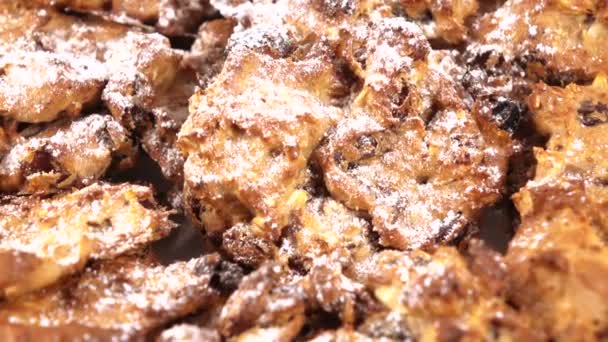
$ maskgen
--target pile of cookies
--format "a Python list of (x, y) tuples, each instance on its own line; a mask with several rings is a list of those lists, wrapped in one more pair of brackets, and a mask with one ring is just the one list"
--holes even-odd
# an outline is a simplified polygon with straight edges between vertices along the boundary
[[(0, 340), (313, 341), (604, 340), (608, 333), (608, 197), (608, 4), (601, 0), (415, 0), (393, 1), (359, 0), (91, 0), (0, 1)], [(500, 236), (499, 222), (486, 223), (490, 212), (503, 211), (508, 238), (498, 244), (487, 236)], [(195, 246), (194, 251), (180, 251), (183, 245)]]

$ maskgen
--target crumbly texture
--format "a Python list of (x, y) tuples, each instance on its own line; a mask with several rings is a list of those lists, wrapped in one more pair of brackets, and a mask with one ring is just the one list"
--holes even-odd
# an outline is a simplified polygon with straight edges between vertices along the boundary
[[(96, 64), (95, 61), (85, 59), (65, 58), (56, 54), (40, 51), (42, 52), (19, 53), (9, 56), (3, 56), (0, 60), (0, 67), (2, 74), (0, 81), (0, 110), (6, 116), (18, 121), (34, 123), (51, 121), (55, 119), (62, 113), (69, 117), (78, 116), (82, 110), (98, 100), (104, 83), (104, 74), (89, 70), (89, 64)], [(37, 78), (31, 78), (34, 74)]]
[(533, 328), (547, 332), (550, 337), (557, 340), (598, 340), (608, 330), (608, 307), (604, 299), (608, 290), (602, 281), (608, 274), (606, 237), (608, 232), (608, 217), (606, 209), (608, 202), (608, 193), (605, 187), (586, 183), (580, 180), (560, 178), (543, 184), (527, 186), (516, 195), (515, 202), (522, 216), (522, 222), (514, 239), (510, 245), (506, 259), (509, 275), (510, 296), (515, 304), (524, 309), (534, 317)]
[[(359, 272), (356, 276), (345, 268), (343, 259), (335, 254), (319, 257), (306, 275), (293, 273), (274, 263), (265, 264), (243, 279), (240, 286), (230, 297), (222, 310), (218, 324), (221, 335), (240, 340), (267, 338), (290, 341), (304, 330), (313, 331), (305, 339), (320, 340), (338, 338), (361, 340), (384, 339), (388, 341), (417, 340), (444, 340), (456, 337), (474, 340), (489, 336), (505, 339), (541, 340), (544, 334), (529, 328), (529, 318), (505, 304), (505, 289), (506, 267), (498, 254), (477, 243), (470, 246), (466, 255), (462, 256), (453, 247), (442, 247), (431, 255), (420, 251), (410, 253), (393, 251), (380, 252), (359, 265)], [(316, 330), (325, 322), (316, 320), (315, 315), (322, 312), (335, 314), (345, 327), (335, 331)]]
[(298, 204), (296, 189), (302, 182), (309, 157), (329, 127), (342, 115), (342, 111), (331, 104), (333, 96), (341, 90), (340, 78), (331, 60), (327, 47), (320, 44), (313, 44), (309, 49), (289, 51), (294, 47), (288, 32), (276, 32), (264, 27), (249, 29), (233, 36), (228, 57), (221, 72), (205, 91), (198, 92), (191, 99), (191, 114), (180, 132), (179, 144), (187, 159), (184, 169), (186, 205), (197, 221), (205, 225), (209, 234), (217, 234), (237, 223), (253, 219), (276, 239), (287, 222), (290, 210)]
[(604, 1), (532, 1), (510, 0), (497, 10), (482, 17), (475, 27), (475, 42), (481, 46), (473, 45), (472, 49), (492, 50), (507, 60), (519, 59), (526, 67), (528, 73), (542, 79), (554, 79), (564, 75), (572, 80), (581, 79), (588, 79), (599, 72), (607, 70), (608, 64), (608, 9)]
[(220, 258), (213, 254), (183, 262), (177, 262), (164, 267), (148, 257), (142, 256), (125, 256), (109, 261), (98, 262), (86, 268), (81, 276), (68, 279), (64, 283), (21, 298), (17, 301), (0, 304), (0, 334), (17, 338), (23, 338), (35, 333), (48, 337), (71, 340), (85, 336), (95, 336), (101, 339), (128, 339), (141, 338), (150, 330), (158, 327), (178, 317), (187, 315), (203, 305), (216, 294), (210, 284), (215, 266)]
[(186, 57), (186, 63), (197, 71), (197, 75), (202, 86), (206, 87), (221, 70), (226, 59), (228, 42), (237, 24), (236, 20), (228, 18), (210, 20), (202, 24), (198, 31), (197, 38), (193, 44), (190, 52)]
[(94, 114), (71, 122), (66, 120), (58, 121), (30, 136), (20, 136), (7, 151), (0, 153), (0, 192), (25, 194), (40, 193), (48, 193), (61, 189), (68, 189), (73, 186), (82, 186), (91, 184), (106, 174), (111, 168), (117, 171), (130, 167), (135, 161), (137, 154), (134, 144), (123, 127), (110, 116)]
[(608, 83), (607, 74), (599, 74), (591, 85), (583, 86), (573, 84), (563, 88), (549, 86), (541, 82), (533, 87), (533, 91), (528, 100), (528, 104), (532, 112), (532, 119), (539, 132), (549, 137), (544, 149), (536, 148), (535, 153), (538, 164), (535, 181), (558, 179), (563, 176), (572, 175), (594, 182), (600, 182), (604, 183), (608, 181), (608, 161), (604, 153), (608, 148)]
[(120, 82), (113, 84), (108, 84), (104, 98), (109, 105), (113, 115), (131, 132), (138, 138), (144, 151), (158, 164), (164, 176), (181, 187), (183, 180), (184, 155), (177, 149), (177, 134), (188, 116), (188, 106), (190, 97), (194, 94), (197, 83), (196, 75), (193, 69), (182, 62), (176, 71), (175, 78), (170, 82), (151, 92), (144, 91), (140, 92), (137, 87), (130, 87), (129, 83)]
[(159, 32), (169, 36), (177, 36), (187, 34), (195, 31), (205, 17), (211, 17), (215, 12), (207, 0), (35, 0), (34, 2), (44, 6), (50, 6), (61, 9), (68, 9), (86, 13), (104, 14), (117, 21), (130, 22), (135, 22), (143, 24), (154, 25)]
[[(349, 104), (340, 108), (327, 107), (336, 112), (326, 124), (312, 121), (316, 136), (304, 136), (305, 130), (292, 124), (282, 129), (279, 122), (263, 131), (261, 119), (280, 109), (282, 121), (302, 114), (286, 114), (281, 108), (286, 105), (271, 100), (283, 84), (307, 88), (306, 79), (292, 73), (292, 78), (274, 79), (281, 76), (284, 62), (307, 52), (318, 61), (328, 57), (313, 50), (301, 51), (297, 49), (307, 41), (298, 41), (298, 34), (311, 34), (301, 27), (306, 17), (288, 16), (284, 32), (267, 32), (265, 26), (259, 25), (234, 34), (222, 72), (200, 100), (195, 95), (192, 108), (193, 114), (182, 130), (182, 148), (188, 156), (186, 167), (186, 204), (198, 211), (193, 213), (210, 231), (222, 230), (249, 219), (266, 226), (272, 235), (287, 224), (285, 212), (295, 209), (288, 207), (309, 153), (307, 145), (319, 143), (322, 136), (327, 136), (316, 154), (324, 174), (325, 183), (331, 194), (353, 209), (368, 211), (384, 245), (404, 249), (414, 249), (454, 239), (470, 221), (475, 219), (480, 208), (497, 200), (504, 185), (510, 139), (481, 117), (474, 117), (459, 98), (460, 89), (429, 54), (430, 48), (421, 30), (415, 25), (400, 18), (366, 19), (345, 16), (344, 21), (353, 21), (352, 28), (345, 28), (318, 12), (319, 28), (328, 31), (328, 46), (341, 56), (363, 83), (363, 87)], [(212, 126), (211, 117), (236, 117), (241, 110), (246, 112), (259, 111), (259, 124), (231, 121), (247, 135), (256, 135), (255, 129), (266, 133), (264, 139), (272, 144), (276, 129), (284, 140), (291, 139), (300, 151), (293, 153), (291, 169), (284, 169), (280, 146), (265, 148), (273, 152), (273, 163), (261, 160), (262, 154), (236, 150), (241, 143), (227, 145), (224, 138), (207, 133)], [(217, 99), (209, 105), (214, 89), (221, 85), (222, 90), (242, 83), (244, 91), (250, 91), (247, 81), (256, 79), (253, 89), (256, 97), (268, 93), (260, 105), (249, 93), (238, 102), (248, 105), (224, 114), (215, 110)], [(265, 63), (273, 69), (260, 76), (243, 76), (251, 65), (263, 64), (244, 53), (255, 48), (277, 56)], [(323, 82), (330, 91), (333, 80), (318, 76), (312, 94), (322, 101), (333, 95), (320, 92)], [(316, 109), (294, 94), (290, 96), (290, 110), (310, 107), (312, 113), (319, 115), (328, 110)], [(217, 156), (221, 143), (234, 166), (228, 167)], [(288, 64), (286, 68), (320, 73), (313, 66)], [(232, 171), (219, 179), (216, 166)], [(262, 171), (259, 166), (272, 165), (275, 173)], [(288, 131), (294, 128), (301, 134), (293, 137)], [(264, 90), (267, 83), (272, 84), (272, 93)], [(233, 159), (237, 155), (246, 155), (245, 161)], [(195, 132), (201, 142), (194, 146)], [(198, 147), (210, 152), (194, 153)], [(237, 108), (230, 101), (224, 108)], [(242, 134), (231, 127), (231, 135)], [(336, 123), (332, 130), (322, 128)], [(224, 79), (224, 74), (239, 78)], [(281, 184), (284, 190), (277, 189), (275, 184)], [(340, 29), (339, 37), (331, 37)], [(240, 73), (234, 71), (238, 62)], [(299, 119), (299, 125), (309, 120)], [(199, 197), (195, 203), (189, 197)], [(276, 172), (287, 173), (288, 178)], [(229, 98), (222, 93), (222, 100)]]
[(449, 43), (454, 44), (464, 41), (470, 33), (470, 29), (466, 22), (475, 16), (479, 8), (478, 0), (419, 0), (417, 1), (405, 1), (401, 4), (407, 16), (415, 20), (419, 20), (426, 35), (429, 39), (441, 39)]
[(305, 325), (313, 322), (311, 314), (319, 311), (335, 314), (347, 324), (352, 324), (360, 317), (367, 304), (372, 304), (371, 298), (365, 291), (364, 287), (345, 276), (338, 258), (331, 256), (320, 258), (307, 275), (303, 276), (291, 272), (286, 268), (272, 262), (262, 265), (253, 273), (244, 278), (238, 288), (228, 299), (219, 316), (218, 327), (221, 334), (238, 340), (263, 339), (291, 340), (298, 336)]
[(371, 227), (370, 223), (339, 202), (329, 197), (316, 197), (309, 195), (307, 205), (296, 213), (286, 230), (280, 248), (278, 258), (300, 272), (306, 272), (312, 268), (316, 259), (334, 253), (338, 253), (345, 258), (349, 268), (354, 271), (357, 265), (372, 255), (376, 250), (376, 246), (370, 241)]
[[(9, 66), (3, 76), (4, 87), (14, 87), (17, 95), (22, 91), (23, 99), (10, 97), (6, 105), (9, 109), (13, 102), (35, 109), (39, 108), (40, 116), (17, 118), (17, 121), (34, 122), (44, 122), (53, 120), (64, 111), (78, 115), (83, 104), (94, 100), (98, 101), (103, 82), (118, 83), (133, 87), (134, 78), (138, 78), (140, 91), (152, 91), (172, 81), (179, 62), (179, 54), (169, 49), (168, 39), (159, 35), (144, 33), (126, 26), (93, 18), (79, 18), (63, 14), (51, 9), (39, 9), (18, 1), (1, 4), (0, 11), (3, 15), (0, 36), (0, 50), (3, 54), (3, 64)], [(29, 87), (38, 92), (33, 95), (23, 87), (26, 75), (38, 75), (37, 69), (44, 70), (42, 78), (38, 77), (34, 78), (37, 82), (29, 83)], [(55, 96), (56, 90), (60, 97), (69, 94), (78, 95), (79, 102), (66, 103)], [(24, 68), (22, 58), (30, 58), (34, 70)], [(63, 92), (54, 86), (69, 87), (71, 92)], [(11, 55), (15, 52), (26, 55), (22, 57)], [(19, 111), (22, 116), (28, 111)], [(49, 98), (54, 101), (47, 104)]]
[(174, 147), (177, 131), (185, 119), (188, 99), (194, 91), (195, 77), (190, 71), (179, 67), (183, 54), (170, 48), (169, 39), (158, 34), (92, 17), (79, 18), (61, 13), (51, 8), (39, 9), (27, 3), (18, 1), (0, 4), (3, 22), (0, 26), (0, 63), (4, 71), (0, 76), (0, 114), (18, 122), (36, 123), (53, 121), (63, 117), (75, 118), (90, 107), (104, 103), (116, 119), (143, 142), (144, 149), (160, 164), (166, 176), (177, 181), (181, 178), (183, 160), (180, 154)]
[(608, 4), (603, 0), (344, 0), (21, 0), (0, 2), (0, 279), (0, 340), (311, 341), (604, 341), (608, 335), (606, 246), (608, 221), (608, 80)]
[(389, 251), (378, 253), (371, 261), (366, 279), (376, 298), (388, 309), (368, 317), (358, 330), (373, 338), (385, 337), (402, 339), (411, 338), (418, 340), (449, 340), (455, 337), (465, 340), (475, 340), (482, 339), (486, 336), (494, 336), (496, 340), (509, 339), (517, 340), (522, 339), (528, 340), (540, 337), (527, 328), (527, 318), (506, 305), (503, 299), (504, 295), (503, 281), (506, 276), (506, 268), (498, 255), (481, 245), (475, 244), (469, 247), (467, 258), (462, 256), (453, 248), (441, 247), (431, 255), (421, 252), (404, 253)]
[(459, 90), (450, 76), (434, 65), (434, 61), (429, 55), (429, 46), (418, 27), (402, 19), (389, 18), (370, 23), (371, 28), (353, 30), (351, 41), (342, 40), (341, 44), (359, 47), (350, 59), (363, 79), (363, 88), (352, 103), (346, 116), (330, 133), (326, 144), (320, 148), (318, 156), (324, 172), (325, 183), (331, 194), (353, 209), (368, 211), (384, 245), (401, 249), (414, 249), (454, 239), (470, 221), (475, 219), (480, 208), (495, 201), (500, 195), (503, 186), (509, 152), (509, 138), (481, 117), (475, 117), (458, 97)]
[(5, 270), (0, 277), (0, 293), (4, 296), (14, 296), (50, 285), (65, 276), (77, 272), (83, 268), (89, 259), (110, 259), (128, 251), (135, 250), (166, 235), (173, 226), (168, 219), (168, 212), (157, 207), (150, 189), (145, 187), (130, 185), (103, 185), (95, 184), (78, 191), (62, 193), (47, 199), (36, 197), (6, 197), (0, 201), (0, 262)]
[(511, 276), (509, 280), (511, 300), (537, 318), (533, 322), (535, 329), (546, 331), (551, 338), (558, 340), (588, 340), (601, 339), (608, 329), (608, 322), (605, 318), (608, 311), (604, 298), (606, 291), (600, 280), (608, 274), (608, 269), (604, 263), (608, 252), (606, 241), (608, 230), (608, 216), (605, 208), (608, 204), (606, 155), (605, 114), (604, 108), (607, 84), (604, 74), (599, 74), (591, 85), (584, 86), (570, 85), (564, 88), (552, 87), (543, 83), (536, 85), (529, 99), (534, 121), (540, 132), (550, 136), (545, 147), (535, 149), (537, 164), (535, 178), (513, 196), (522, 220), (505, 259)]

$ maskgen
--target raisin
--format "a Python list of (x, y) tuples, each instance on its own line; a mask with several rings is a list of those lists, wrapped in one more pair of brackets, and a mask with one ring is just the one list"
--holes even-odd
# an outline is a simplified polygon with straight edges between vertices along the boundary
[(521, 104), (506, 99), (502, 99), (497, 102), (492, 109), (492, 113), (495, 120), (498, 125), (503, 129), (511, 133), (515, 132), (519, 127), (524, 113), (524, 109)]
[(582, 101), (578, 109), (577, 109), (579, 121), (585, 126), (591, 127), (599, 124), (603, 124), (608, 122), (608, 105), (601, 103), (594, 104), (592, 101), (586, 100)]

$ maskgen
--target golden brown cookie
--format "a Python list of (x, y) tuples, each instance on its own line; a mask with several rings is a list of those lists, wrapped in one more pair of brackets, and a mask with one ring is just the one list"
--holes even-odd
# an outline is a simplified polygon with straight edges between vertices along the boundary
[(18, 300), (5, 302), (0, 305), (0, 338), (5, 339), (29, 340), (34, 336), (42, 336), (49, 340), (83, 340), (93, 337), (104, 340), (144, 339), (148, 333), (205, 305), (216, 293), (210, 284), (215, 268), (219, 261), (219, 255), (212, 254), (193, 259), (187, 262), (178, 262), (165, 266), (146, 256), (125, 256), (110, 260), (96, 263), (86, 268), (80, 276), (74, 276), (63, 283), (22, 297)]
[(459, 89), (450, 76), (436, 68), (429, 57), (429, 47), (417, 26), (397, 17), (374, 22), (365, 35), (352, 37), (351, 51), (362, 51), (353, 54), (364, 82), (363, 88), (350, 106), (350, 110), (329, 134), (318, 155), (326, 186), (332, 195), (352, 209), (366, 211), (371, 216), (374, 229), (380, 234), (380, 244), (401, 249), (416, 249), (450, 241), (462, 233), (467, 224), (475, 220), (480, 210), (498, 199), (503, 191), (510, 143), (508, 136), (496, 128), (483, 117), (471, 114), (459, 96)]
[(332, 106), (333, 99), (344, 92), (340, 77), (331, 59), (331, 53), (323, 43), (300, 45), (286, 31), (263, 28), (254, 28), (234, 35), (223, 70), (208, 88), (195, 94), (191, 100), (190, 115), (180, 133), (179, 144), (187, 159), (185, 166), (185, 202), (195, 219), (203, 224), (209, 234), (215, 235), (236, 224), (254, 219), (254, 223), (268, 231), (273, 240), (279, 237), (280, 231), (287, 223), (289, 212), (299, 203), (295, 189), (303, 182), (309, 157), (327, 130), (342, 114), (340, 108)]
[(583, 86), (572, 84), (564, 88), (550, 86), (540, 83), (535, 86), (532, 93), (528, 99), (528, 105), (532, 112), (532, 120), (540, 133), (549, 137), (545, 148), (536, 148), (535, 153), (538, 163), (535, 180), (540, 181), (547, 179), (558, 180), (561, 176), (576, 175), (588, 180), (598, 182), (608, 182), (608, 157), (605, 153), (608, 149), (608, 81), (603, 73), (597, 76), (591, 85)]
[(126, 184), (120, 185), (95, 184), (80, 190), (58, 194), (49, 198), (41, 198), (36, 196), (24, 197), (6, 197), (0, 199), (0, 261), (3, 271), (0, 277), (0, 295), (5, 296), (15, 296), (53, 284), (64, 277), (82, 270), (90, 259), (111, 259), (123, 253), (137, 249), (168, 234), (173, 225), (168, 219), (169, 213), (158, 206), (155, 202), (150, 188)]
[(56, 122), (34, 134), (21, 137), (12, 143), (10, 148), (4, 153), (0, 153), (0, 192), (18, 192), (23, 194), (51, 192), (76, 186), (82, 187), (88, 185), (104, 176), (110, 169), (117, 171), (132, 166), (137, 156), (137, 151), (126, 130), (110, 116), (94, 114), (70, 122), (66, 120)]
[(608, 288), (603, 280), (608, 276), (606, 237), (608, 233), (608, 192), (605, 186), (591, 184), (583, 180), (562, 177), (539, 184), (530, 184), (513, 197), (522, 218), (515, 237), (511, 242), (505, 259), (509, 276), (510, 298), (520, 309), (535, 318), (532, 322), (534, 328), (557, 340), (601, 340), (608, 329), (608, 308), (605, 299), (608, 294)]

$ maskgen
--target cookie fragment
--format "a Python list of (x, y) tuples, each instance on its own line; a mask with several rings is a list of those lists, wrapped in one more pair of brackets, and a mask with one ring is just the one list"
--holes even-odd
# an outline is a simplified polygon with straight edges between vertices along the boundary
[(104, 176), (111, 168), (118, 170), (129, 168), (135, 161), (137, 152), (126, 130), (112, 117), (95, 114), (69, 122), (65, 120), (55, 122), (34, 135), (25, 137), (19, 137), (5, 153), (0, 153), (0, 192), (17, 192), (21, 194), (42, 193), (47, 193), (76, 186), (80, 187), (88, 185)]
[(38, 4), (87, 13), (102, 14), (108, 14), (110, 19), (118, 21), (126, 21), (125, 17), (142, 24), (154, 25), (159, 32), (169, 36), (181, 36), (195, 31), (204, 18), (213, 15), (215, 11), (210, 5), (208, 0), (91, 0), (34, 0)]
[(74, 276), (63, 283), (19, 298), (19, 300), (2, 303), (0, 307), (0, 337), (26, 338), (34, 333), (59, 339), (83, 339), (87, 338), (110, 339), (144, 339), (147, 333), (171, 321), (189, 314), (200, 307), (216, 295), (210, 285), (213, 269), (219, 260), (219, 255), (211, 254), (184, 262), (177, 262), (167, 266), (162, 266), (149, 257), (134, 255), (98, 262), (86, 268), (80, 276)]
[(197, 92), (191, 99), (191, 114), (179, 134), (179, 144), (187, 159), (184, 170), (185, 178), (185, 202), (193, 217), (204, 225), (209, 234), (216, 235), (236, 224), (255, 219), (254, 223), (268, 231), (273, 239), (278, 239), (281, 230), (287, 223), (290, 210), (300, 202), (296, 188), (302, 183), (309, 157), (327, 130), (341, 115), (341, 109), (332, 106), (332, 100), (344, 89), (327, 47), (320, 43), (298, 46), (287, 31), (267, 28), (255, 28), (233, 35), (227, 59), (221, 72), (206, 90)]
[(509, 275), (510, 298), (521, 309), (534, 317), (533, 327), (555, 339), (596, 340), (608, 329), (606, 297), (608, 290), (603, 281), (608, 275), (606, 236), (608, 232), (608, 192), (605, 186), (597, 185), (578, 179), (561, 178), (550, 182), (528, 185), (513, 197), (523, 220), (510, 244), (506, 258)]
[(549, 137), (545, 149), (537, 148), (534, 153), (538, 162), (535, 181), (552, 180), (558, 180), (566, 176), (571, 175), (589, 180), (593, 182), (608, 182), (608, 160), (604, 154), (608, 147), (608, 124), (608, 81), (603, 73), (597, 76), (592, 84), (585, 86), (571, 84), (564, 88), (549, 86), (543, 83), (535, 85), (532, 93), (528, 99), (528, 105), (533, 114), (532, 119), (539, 132)]
[(367, 211), (383, 245), (401, 249), (417, 249), (451, 241), (462, 233), (468, 223), (474, 221), (482, 208), (496, 201), (503, 191), (510, 147), (510, 138), (483, 118), (468, 111), (464, 102), (459, 96), (459, 89), (450, 76), (435, 68), (422, 33), (416, 26), (401, 19), (391, 18), (377, 21), (367, 30), (361, 29), (347, 44), (358, 46), (363, 56), (352, 55), (352, 60), (364, 81), (363, 88), (354, 101), (348, 114), (329, 134), (327, 141), (319, 151), (318, 156), (327, 187), (331, 194), (352, 209)]
[(528, 75), (556, 84), (565, 85), (574, 81), (591, 79), (598, 73), (606, 70), (608, 61), (608, 23), (606, 14), (608, 9), (603, 1), (588, 1), (584, 2), (568, 1), (550, 1), (536, 2), (509, 0), (495, 11), (483, 16), (476, 25), (474, 32), (476, 43), (469, 48), (481, 51), (490, 51), (497, 56), (501, 56), (507, 62), (514, 60), (525, 66), (525, 70)]
[(86, 58), (74, 58), (52, 53), (41, 52), (22, 52), (0, 56), (0, 113), (5, 116), (17, 121), (33, 123), (53, 121), (61, 113), (68, 117), (78, 116), (82, 110), (97, 102), (105, 83), (105, 69), (95, 60), (90, 60)]
[[(6, 99), (6, 114), (19, 121), (32, 122), (46, 122), (58, 119), (65, 111), (72, 116), (77, 116), (86, 104), (98, 104), (100, 93), (106, 82), (123, 84), (123, 92), (135, 88), (138, 93), (145, 92), (150, 96), (156, 91), (164, 89), (174, 79), (180, 58), (179, 54), (170, 48), (168, 39), (157, 34), (146, 33), (134, 28), (93, 18), (80, 18), (63, 14), (51, 9), (40, 9), (18, 1), (0, 4), (0, 12), (4, 17), (0, 30), (0, 51), (4, 65), (8, 66), (7, 73), (3, 75), (3, 87), (20, 96)], [(105, 97), (111, 97), (113, 92), (105, 90)], [(24, 59), (31, 62), (23, 64)], [(35, 81), (27, 83), (28, 78)]]
[(63, 193), (47, 198), (35, 196), (23, 197), (5, 197), (0, 200), (0, 260), (4, 271), (0, 277), (0, 295), (5, 296), (14, 296), (35, 290), (50, 285), (67, 276), (83, 269), (88, 260), (112, 259), (123, 253), (137, 249), (168, 234), (173, 225), (168, 218), (169, 213), (157, 205), (150, 188), (126, 184), (120, 185), (94, 184), (81, 190)]

